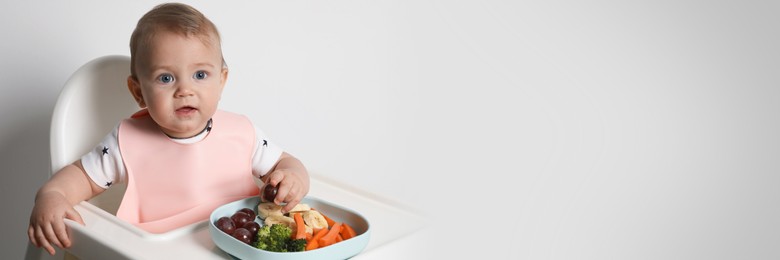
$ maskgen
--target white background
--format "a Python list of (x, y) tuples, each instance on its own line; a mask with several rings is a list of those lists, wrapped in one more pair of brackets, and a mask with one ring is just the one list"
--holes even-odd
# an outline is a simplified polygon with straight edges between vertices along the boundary
[[(780, 130), (780, 15), (780, 4), (770, 1), (483, 1), (408, 0), (396, 1), (310, 1), (191, 1), (221, 30), (230, 76), (220, 107), (248, 115), (278, 143), (302, 159), (311, 171), (387, 197), (424, 212), (432, 225), (405, 250), (395, 253), (400, 258), (435, 258), (440, 253), (462, 259), (490, 256), (505, 259), (780, 259)], [(48, 176), (48, 120), (61, 86), (79, 66), (96, 57), (109, 54), (128, 54), (128, 40), (137, 19), (158, 2), (59, 1), (45, 2), (29, 1), (4, 4), (0, 11), (0, 177), (2, 209), (0, 254), (11, 260), (22, 258), (26, 244), (26, 227), (35, 192)]]

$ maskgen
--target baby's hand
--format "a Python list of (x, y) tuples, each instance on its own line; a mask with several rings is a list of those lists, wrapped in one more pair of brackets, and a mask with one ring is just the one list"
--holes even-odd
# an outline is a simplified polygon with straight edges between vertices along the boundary
[(28, 235), (30, 240), (35, 246), (45, 248), (52, 256), (55, 252), (52, 244), (62, 248), (67, 248), (71, 246), (71, 242), (67, 233), (64, 218), (73, 220), (83, 225), (84, 223), (78, 212), (71, 206), (69, 201), (59, 192), (49, 192), (40, 195), (36, 200), (30, 219), (28, 230)]
[(309, 183), (308, 174), (304, 171), (303, 173), (294, 171), (290, 169), (278, 169), (268, 174), (266, 183), (267, 183), (278, 188), (276, 196), (273, 202), (278, 205), (285, 203), (287, 204), (282, 209), (283, 214), (291, 210), (296, 206), (309, 191)]

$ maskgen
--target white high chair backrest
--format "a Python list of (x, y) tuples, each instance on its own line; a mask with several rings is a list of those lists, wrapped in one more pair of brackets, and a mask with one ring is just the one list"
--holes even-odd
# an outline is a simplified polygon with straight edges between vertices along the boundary
[[(139, 109), (128, 90), (126, 80), (130, 73), (130, 58), (126, 56), (111, 55), (97, 58), (87, 63), (73, 73), (62, 89), (54, 109), (51, 123), (50, 142), (51, 164), (52, 174), (67, 165), (77, 160), (84, 154), (95, 147), (105, 135), (109, 134), (122, 118), (126, 118)], [(114, 215), (124, 192), (122, 185), (116, 185), (99, 196), (89, 201)]]

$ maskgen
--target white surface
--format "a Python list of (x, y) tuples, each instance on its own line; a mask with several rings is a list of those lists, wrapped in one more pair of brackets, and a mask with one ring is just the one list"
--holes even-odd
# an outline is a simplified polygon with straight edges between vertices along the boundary
[[(469, 229), (468, 235), (500, 239), (484, 241), (461, 240), (454, 229), (430, 227), (426, 247), (399, 240), (395, 260), (433, 252), (456, 259), (734, 259), (780, 259), (780, 214), (779, 163), (780, 131), (779, 24), (777, 1), (625, 1), (377, 0), (294, 1), (190, 1), (215, 21), (223, 34), (225, 54), (232, 71), (221, 104), (227, 109), (249, 114), (278, 143), (300, 157), (313, 171), (433, 213), (461, 215), (461, 210), (495, 216), (505, 214), (512, 220), (506, 229)], [(1, 201), (8, 212), (0, 223), (4, 236), (0, 248), (8, 259), (21, 259), (33, 194), (48, 173), (47, 161), (49, 116), (62, 84), (79, 65), (104, 54), (128, 54), (128, 36), (138, 18), (156, 1), (28, 1), (8, 3), (0, 9), (0, 88)], [(457, 217), (449, 225), (459, 227), (466, 218)]]

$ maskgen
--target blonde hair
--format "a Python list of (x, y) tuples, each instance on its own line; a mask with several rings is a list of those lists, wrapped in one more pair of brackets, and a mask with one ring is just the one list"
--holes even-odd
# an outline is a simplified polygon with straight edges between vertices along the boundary
[[(155, 34), (161, 31), (177, 33), (187, 37), (193, 36), (197, 37), (206, 44), (216, 44), (222, 57), (221, 50), (220, 35), (215, 25), (199, 11), (189, 5), (178, 3), (165, 3), (155, 7), (140, 18), (131, 36), (130, 42), (131, 62), (131, 76), (137, 78), (136, 65), (137, 57), (139, 54), (139, 49), (146, 47), (151, 41)], [(223, 57), (222, 59), (223, 67), (226, 68), (226, 64)], [(211, 41), (216, 39), (216, 43)]]

